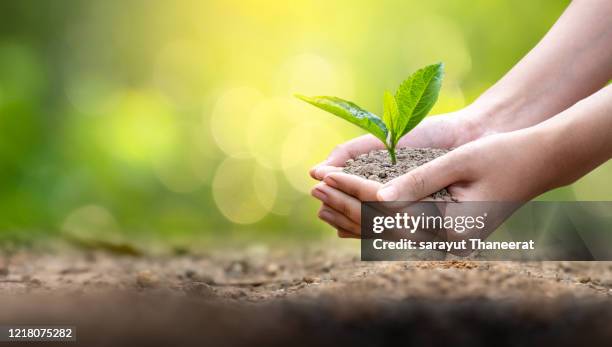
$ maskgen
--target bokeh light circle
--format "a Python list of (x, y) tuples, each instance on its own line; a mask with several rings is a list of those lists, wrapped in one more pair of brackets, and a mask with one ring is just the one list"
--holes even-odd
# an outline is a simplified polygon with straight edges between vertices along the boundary
[(214, 201), (221, 212), (230, 222), (241, 224), (252, 224), (264, 218), (271, 210), (275, 203), (277, 192), (277, 184), (274, 171), (265, 168), (259, 165), (252, 159), (244, 157), (239, 158), (228, 157), (218, 166), (213, 179), (212, 188)]
[(70, 236), (82, 240), (103, 240), (113, 242), (117, 242), (121, 240), (122, 236), (120, 228), (116, 220), (110, 212), (105, 207), (94, 204), (78, 207), (68, 215), (61, 226), (61, 231)]
[(290, 58), (278, 71), (278, 89), (281, 94), (290, 94), (297, 93), (307, 95), (335, 95), (349, 99), (353, 97), (354, 87), (354, 82), (349, 70), (340, 64), (332, 62), (319, 55), (311, 53), (303, 53)]
[(281, 164), (282, 144), (288, 136), (288, 131), (297, 123), (305, 117), (305, 105), (299, 103), (297, 99), (291, 98), (270, 98), (260, 103), (254, 108), (250, 114), (249, 120), (246, 126), (248, 130), (247, 138), (248, 148), (248, 153), (254, 157), (260, 165), (273, 169), (281, 169)]
[(209, 120), (206, 113), (204, 121), (210, 121), (210, 129), (217, 146), (224, 152), (229, 155), (240, 155), (247, 152), (247, 137), (248, 129), (246, 126), (250, 111), (262, 100), (263, 96), (258, 90), (247, 87), (238, 87), (226, 91), (218, 98)]
[(174, 151), (174, 155), (158, 158), (154, 158), (152, 164), (156, 175), (161, 182), (171, 191), (178, 193), (187, 193), (195, 191), (203, 185), (204, 181), (201, 173), (202, 159), (198, 152), (197, 147), (186, 144), (180, 146)]
[(289, 131), (285, 141), (282, 146), (282, 152), (281, 156), (283, 173), (290, 184), (297, 190), (304, 193), (308, 193), (314, 183), (313, 179), (309, 176), (308, 171), (311, 167), (325, 159), (336, 145), (342, 142), (342, 138), (338, 132), (330, 126), (325, 126), (325, 123), (307, 120), (295, 126)]
[(164, 98), (157, 93), (153, 92), (136, 90), (126, 92), (121, 95), (116, 105), (103, 122), (102, 126), (98, 130), (97, 138), (102, 148), (107, 149), (118, 159), (133, 163), (136, 162), (147, 163), (152, 159), (172, 155), (179, 133), (173, 110)]

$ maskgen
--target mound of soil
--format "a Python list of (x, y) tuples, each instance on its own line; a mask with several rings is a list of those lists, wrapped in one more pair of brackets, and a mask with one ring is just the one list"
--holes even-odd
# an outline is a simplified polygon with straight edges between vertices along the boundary
[[(368, 153), (360, 155), (354, 159), (349, 159), (345, 164), (344, 172), (355, 175), (378, 182), (385, 183), (410, 171), (428, 162), (449, 152), (449, 149), (427, 148), (401, 148), (397, 150), (397, 163), (393, 165), (387, 150), (375, 150)], [(437, 199), (452, 200), (452, 197), (446, 189), (442, 189), (431, 196)]]

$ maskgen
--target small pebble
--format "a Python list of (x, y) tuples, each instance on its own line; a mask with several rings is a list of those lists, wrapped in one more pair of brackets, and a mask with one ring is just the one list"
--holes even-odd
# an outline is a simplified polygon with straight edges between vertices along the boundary
[(199, 282), (192, 282), (185, 285), (184, 290), (187, 294), (205, 298), (211, 298), (216, 296), (215, 290), (212, 287), (205, 283)]
[(270, 276), (275, 276), (279, 273), (280, 269), (280, 267), (278, 264), (274, 263), (271, 263), (267, 265), (265, 269), (266, 274)]
[(147, 270), (143, 271), (141, 271), (137, 273), (136, 278), (136, 283), (139, 287), (144, 288), (149, 288), (154, 287), (158, 284), (159, 280), (151, 271)]

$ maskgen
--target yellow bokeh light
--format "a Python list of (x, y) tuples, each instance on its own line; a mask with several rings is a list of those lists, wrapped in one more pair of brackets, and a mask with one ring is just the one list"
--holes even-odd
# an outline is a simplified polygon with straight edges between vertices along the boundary
[(261, 205), (268, 211), (272, 210), (276, 200), (278, 190), (275, 172), (264, 168), (260, 166), (256, 166), (252, 174), (251, 182), (258, 200)]
[(114, 109), (104, 120), (104, 124), (99, 129), (97, 138), (103, 148), (107, 148), (117, 158), (132, 162), (147, 162), (151, 159), (171, 155), (178, 135), (178, 131), (174, 114), (170, 106), (163, 97), (156, 93), (143, 91), (130, 91), (121, 95)]
[(342, 142), (342, 138), (338, 132), (330, 126), (326, 126), (322, 123), (311, 121), (305, 121), (292, 128), (288, 134), (287, 138), (282, 147), (282, 169), (288, 181), (296, 190), (307, 193), (314, 183), (313, 179), (309, 176), (308, 171), (312, 166), (323, 160), (327, 157), (334, 146)]
[(174, 155), (156, 159), (153, 160), (153, 168), (159, 180), (171, 191), (179, 193), (185, 193), (192, 192), (198, 189), (204, 182), (201, 171), (201, 159), (197, 152), (197, 148), (183, 148), (176, 151)]
[(292, 58), (278, 71), (278, 89), (283, 94), (290, 94), (297, 93), (307, 95), (337, 95), (349, 99), (353, 97), (354, 82), (348, 70), (337, 64), (333, 64), (329, 61), (318, 55), (309, 53), (305, 53)]
[(246, 125), (250, 111), (262, 100), (262, 94), (256, 89), (245, 87), (237, 87), (239, 88), (230, 89), (225, 92), (218, 98), (209, 120), (208, 114), (204, 114), (204, 121), (206, 125), (210, 121), (210, 129), (214, 139), (219, 148), (227, 154), (232, 155), (242, 154), (247, 152), (247, 137), (248, 129)]
[(287, 216), (293, 211), (295, 207), (295, 203), (301, 196), (301, 194), (297, 194), (291, 185), (286, 182), (279, 177), (278, 190), (276, 199), (275, 203), (270, 212), (276, 215)]
[(295, 124), (305, 117), (304, 109), (304, 105), (300, 104), (297, 99), (291, 98), (272, 98), (262, 102), (252, 110), (246, 127), (248, 131), (247, 139), (249, 152), (261, 165), (274, 169), (281, 169), (281, 160), (282, 144), (285, 140), (288, 134), (287, 133)]
[(200, 188), (203, 184), (210, 185), (215, 168), (211, 163), (218, 156), (218, 149), (211, 138), (211, 134), (205, 131), (200, 127), (198, 122), (182, 122), (181, 127), (182, 136), (176, 139), (174, 147), (172, 149), (172, 155), (156, 157), (152, 159), (152, 166), (159, 180), (171, 191), (179, 193), (186, 193), (195, 191)]
[(212, 185), (213, 197), (218, 208), (225, 217), (232, 222), (240, 224), (252, 224), (264, 218), (270, 211), (276, 199), (277, 191), (277, 184), (274, 172), (258, 165), (253, 159), (229, 157), (224, 160), (216, 170)]

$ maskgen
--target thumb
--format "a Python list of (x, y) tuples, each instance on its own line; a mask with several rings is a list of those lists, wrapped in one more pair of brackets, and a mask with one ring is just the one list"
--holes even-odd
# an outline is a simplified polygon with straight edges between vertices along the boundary
[(346, 161), (354, 158), (361, 154), (366, 153), (374, 149), (384, 149), (384, 144), (372, 135), (368, 134), (353, 139), (345, 143), (339, 145), (334, 148), (326, 160), (318, 164), (309, 171), (310, 176), (318, 180), (322, 180), (325, 175), (330, 172), (339, 171), (336, 168), (344, 166)]
[(390, 181), (381, 187), (376, 194), (379, 201), (418, 201), (429, 196), (438, 191), (460, 180), (458, 165), (462, 165), (450, 151), (449, 153), (437, 158)]

